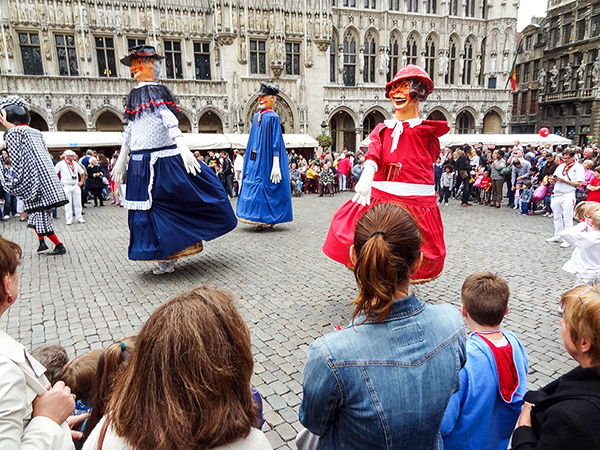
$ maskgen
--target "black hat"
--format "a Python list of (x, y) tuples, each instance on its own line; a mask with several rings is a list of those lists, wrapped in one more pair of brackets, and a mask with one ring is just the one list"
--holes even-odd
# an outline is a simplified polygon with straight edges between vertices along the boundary
[(125, 57), (120, 60), (122, 64), (127, 66), (131, 66), (131, 59), (135, 57), (141, 57), (148, 58), (146, 57), (152, 58), (156, 60), (162, 60), (166, 58), (163, 56), (157, 55), (154, 47), (146, 45), (139, 45), (129, 49), (129, 53)]
[(256, 94), (259, 96), (264, 96), (271, 95), (276, 96), (279, 94), (279, 90), (277, 86), (271, 83), (261, 82), (261, 86), (259, 91)]

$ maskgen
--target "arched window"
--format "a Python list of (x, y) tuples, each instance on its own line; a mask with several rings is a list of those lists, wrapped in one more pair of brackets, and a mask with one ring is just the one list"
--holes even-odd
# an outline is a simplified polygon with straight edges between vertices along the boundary
[(336, 70), (337, 50), (337, 44), (335, 38), (336, 37), (332, 37), (330, 45), (330, 82), (335, 82), (336, 80)]
[(375, 69), (376, 51), (376, 47), (375, 38), (370, 30), (365, 36), (364, 47), (364, 66), (363, 81), (366, 83), (370, 82), (371, 83), (375, 83)]
[(457, 122), (458, 134), (469, 134), (473, 132), (474, 126), (474, 122), (472, 116), (467, 112), (462, 112), (458, 117)]
[(356, 66), (357, 58), (356, 39), (353, 33), (349, 31), (347, 31), (344, 37), (343, 48), (344, 70), (344, 86), (356, 86)]
[(457, 55), (456, 42), (454, 38), (452, 37), (449, 42), (449, 56), (448, 71), (446, 75), (446, 84), (450, 85), (455, 84), (456, 80), (456, 73)]
[(467, 40), (465, 43), (464, 52), (464, 65), (462, 77), (462, 84), (471, 85), (472, 83), (472, 76), (473, 54), (473, 46), (471, 40)]
[(475, 11), (475, 0), (464, 0), (466, 1), (465, 6), (465, 16), (468, 17), (475, 17), (474, 13)]
[(411, 12), (415, 13), (418, 12), (418, 0), (407, 0), (407, 12)]
[(436, 14), (437, 12), (437, 0), (426, 0), (426, 13), (431, 14)]
[(407, 40), (407, 46), (406, 50), (407, 54), (407, 64), (417, 64), (418, 56), (417, 43), (416, 39), (414, 35), (410, 35)]
[(400, 38), (397, 33), (393, 33), (390, 39), (390, 55), (389, 68), (387, 76), (388, 83), (392, 79), (399, 69), (400, 63)]
[(434, 39), (429, 35), (426, 40), (425, 49), (425, 68), (428, 73), (433, 80), (435, 71), (435, 64), (436, 50), (435, 43)]

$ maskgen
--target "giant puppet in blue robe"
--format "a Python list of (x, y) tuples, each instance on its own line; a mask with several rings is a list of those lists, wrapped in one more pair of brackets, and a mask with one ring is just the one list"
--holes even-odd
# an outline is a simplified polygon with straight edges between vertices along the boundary
[(260, 225), (270, 225), (293, 221), (293, 216), (291, 198), (291, 190), (288, 160), (279, 117), (272, 109), (275, 98), (279, 91), (275, 85), (268, 83), (261, 83), (261, 88), (258, 93), (260, 111), (254, 116), (244, 160), (241, 189), (237, 203), (237, 217), (244, 222)]

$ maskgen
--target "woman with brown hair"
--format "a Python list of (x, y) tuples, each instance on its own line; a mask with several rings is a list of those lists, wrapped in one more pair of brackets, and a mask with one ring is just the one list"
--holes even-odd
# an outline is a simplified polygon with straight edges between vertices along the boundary
[(252, 427), (258, 424), (258, 413), (251, 394), (250, 381), (253, 371), (253, 361), (249, 330), (235, 307), (233, 297), (226, 292), (202, 286), (178, 295), (157, 309), (148, 320), (137, 337), (136, 348), (123, 373), (118, 377), (113, 394), (107, 408), (108, 413), (93, 431), (84, 446), (84, 450), (167, 450), (189, 449), (268, 450), (272, 448), (263, 433)]
[[(57, 450), (70, 450), (74, 449), (70, 431), (65, 421), (74, 410), (75, 402), (69, 388), (60, 380), (51, 389), (45, 374), (45, 368), (28, 353), (23, 346), (11, 338), (4, 332), (0, 330), (0, 449)], [(17, 244), (0, 237), (0, 318), (16, 300), (19, 292), (18, 285), (19, 279), (17, 269), (21, 261), (22, 251)]]
[[(318, 440), (318, 449), (336, 449), (345, 448), (368, 449), (399, 448), (416, 449), (435, 448), (440, 443), (439, 430), (449, 398), (459, 387), (459, 371), (465, 361), (465, 334), (460, 314), (450, 305), (427, 305), (409, 293), (410, 276), (418, 271), (422, 263), (421, 233), (413, 217), (399, 205), (387, 203), (377, 205), (365, 212), (357, 224), (350, 255), (359, 292), (352, 304), (356, 307), (350, 325), (341, 331), (322, 337), (310, 345), (304, 370), (303, 397), (299, 413), (301, 422)], [(302, 443), (306, 433), (301, 433), (297, 439), (298, 449), (313, 448), (314, 438), (309, 436), (310, 443)]]

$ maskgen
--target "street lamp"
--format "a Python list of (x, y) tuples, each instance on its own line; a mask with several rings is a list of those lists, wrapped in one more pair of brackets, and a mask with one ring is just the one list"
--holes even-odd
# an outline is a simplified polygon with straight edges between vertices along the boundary
[(240, 134), (243, 133), (244, 129), (244, 122), (241, 118), (240, 121), (238, 123), (238, 131)]
[(322, 136), (326, 135), (325, 134), (325, 131), (327, 127), (327, 124), (325, 120), (321, 123), (320, 127), (321, 125), (322, 132)]

